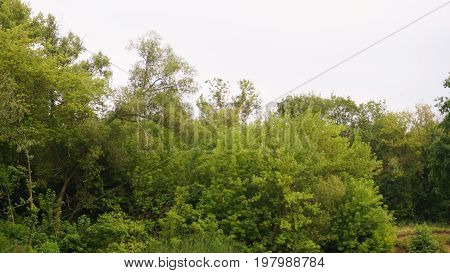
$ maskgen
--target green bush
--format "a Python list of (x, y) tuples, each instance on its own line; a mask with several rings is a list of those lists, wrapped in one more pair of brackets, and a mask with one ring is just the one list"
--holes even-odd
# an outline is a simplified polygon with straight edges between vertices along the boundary
[[(217, 147), (208, 154), (202, 156), (196, 171), (201, 178), (203, 191), (200, 195), (199, 202), (188, 207), (205, 215), (214, 215), (219, 227), (224, 233), (247, 247), (247, 251), (258, 252), (316, 252), (321, 251), (344, 252), (384, 252), (392, 250), (394, 239), (392, 228), (392, 217), (382, 203), (382, 199), (372, 179), (372, 173), (380, 165), (371, 155), (370, 147), (362, 142), (357, 136), (352, 144), (346, 138), (341, 136), (342, 127), (326, 123), (317, 115), (306, 113), (302, 116), (288, 120), (280, 118), (271, 118), (261, 127), (254, 125), (248, 127), (245, 134), (237, 127), (218, 132), (219, 136)], [(286, 131), (297, 138), (291, 141), (286, 138)], [(264, 138), (259, 134), (263, 130), (271, 138)], [(172, 218), (182, 223), (184, 218)]]
[(13, 252), (30, 252), (31, 249), (28, 243), (28, 229), (25, 225), (21, 224), (16, 224), (9, 221), (0, 221), (0, 252), (4, 252), (8, 253)]
[(36, 251), (42, 253), (59, 253), (60, 251), (59, 245), (55, 242), (51, 241), (46, 241), (40, 245), (36, 247)]
[(6, 238), (5, 235), (0, 233), (0, 253), (7, 253), (11, 251), (12, 247), (12, 245), (11, 241)]
[(122, 212), (110, 212), (99, 216), (97, 222), (88, 227), (82, 235), (81, 239), (86, 243), (86, 247), (85, 251), (90, 252), (146, 252), (148, 248), (148, 244), (152, 241), (146, 232), (144, 223), (141, 221), (135, 221), (128, 219), (126, 215)]
[(376, 189), (372, 180), (368, 180), (360, 179), (361, 180), (350, 179), (346, 184), (346, 193), (340, 202), (338, 203), (331, 219), (331, 228), (330, 233), (336, 235), (335, 239), (329, 241), (327, 245), (326, 251), (333, 252), (388, 252), (393, 248), (395, 236), (392, 226), (393, 222), (393, 218), (382, 206), (382, 197), (378, 194)]
[(63, 229), (64, 231), (62, 236), (59, 241), (60, 247), (62, 252), (83, 252), (87, 251), (87, 241), (83, 238), (87, 228), (91, 226), (90, 218), (84, 215), (83, 215), (78, 218), (76, 222), (71, 224), (72, 223), (63, 222)]
[(418, 225), (415, 229), (415, 233), (412, 238), (409, 247), (409, 252), (412, 253), (433, 253), (437, 252), (438, 248), (437, 242), (432, 238), (432, 234), (430, 229), (428, 226), (424, 225)]

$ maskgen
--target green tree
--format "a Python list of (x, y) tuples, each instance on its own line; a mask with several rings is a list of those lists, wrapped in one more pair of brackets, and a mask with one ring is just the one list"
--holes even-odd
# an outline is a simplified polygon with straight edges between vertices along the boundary
[(29, 21), (30, 11), (29, 7), (18, 0), (0, 0), (0, 27), (6, 29), (11, 29), (17, 26), (25, 23)]
[[(33, 209), (33, 192), (36, 186), (33, 180), (41, 181), (51, 177), (55, 184), (50, 186), (58, 192), (55, 213), (55, 230), (58, 231), (63, 200), (68, 186), (86, 157), (92, 157), (95, 149), (93, 139), (85, 139), (89, 136), (89, 120), (98, 120), (97, 111), (102, 107), (102, 98), (107, 94), (107, 79), (93, 72), (108, 65), (107, 59), (99, 62), (99, 56), (94, 56), (93, 60), (80, 63), (76, 61), (83, 50), (79, 38), (70, 33), (66, 36), (59, 36), (54, 17), (38, 15), (29, 19), (11, 29), (0, 29), (1, 43), (0, 64), (2, 109), (0, 115), (2, 119), (0, 129), (1, 139), (5, 141), (25, 157), (24, 164), (28, 171), (28, 188), (30, 209)], [(80, 140), (85, 140), (86, 150), (81, 149)], [(48, 170), (59, 170), (49, 175)]]
[(239, 81), (239, 92), (237, 96), (232, 96), (229, 83), (219, 78), (214, 78), (214, 79), (206, 82), (209, 86), (209, 95), (206, 99), (202, 94), (197, 102), (197, 105), (201, 112), (201, 118), (206, 122), (211, 122), (215, 121), (221, 124), (232, 125), (240, 122), (245, 123), (251, 115), (256, 113), (256, 111), (260, 109), (260, 102), (258, 91), (257, 92), (254, 85), (251, 81), (244, 79)]

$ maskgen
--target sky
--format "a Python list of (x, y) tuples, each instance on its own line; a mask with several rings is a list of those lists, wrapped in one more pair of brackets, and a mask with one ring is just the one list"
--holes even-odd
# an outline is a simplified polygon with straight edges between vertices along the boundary
[[(136, 54), (126, 49), (129, 42), (150, 31), (156, 31), (174, 51), (196, 69), (198, 82), (203, 85), (204, 81), (217, 77), (227, 80), (235, 91), (239, 79), (251, 79), (260, 92), (263, 103), (268, 103), (314, 76), (448, 1), (444, 0), (317, 0), (313, 1), (297, 0), (229, 0), (225, 1), (209, 0), (131, 0), (123, 1), (101, 0), (27, 0), (34, 12), (50, 13), (56, 16), (63, 34), (72, 31), (83, 39), (85, 47), (92, 51), (101, 51), (110, 57), (112, 63), (128, 71), (137, 58)], [(331, 95), (349, 96), (358, 102), (373, 100), (385, 100), (391, 110), (413, 110), (415, 104), (422, 103), (434, 104), (435, 97), (450, 95), (450, 89), (445, 89), (442, 84), (450, 71), (450, 3), (439, 10), (298, 89), (293, 94), (315, 93), (326, 97)], [(127, 84), (128, 75), (113, 66), (113, 85), (118, 86)]]

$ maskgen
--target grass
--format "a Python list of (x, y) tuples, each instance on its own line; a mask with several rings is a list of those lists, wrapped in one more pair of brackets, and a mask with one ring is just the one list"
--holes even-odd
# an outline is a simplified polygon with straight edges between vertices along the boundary
[(237, 243), (230, 239), (223, 236), (192, 236), (184, 238), (175, 242), (168, 241), (163, 243), (160, 247), (157, 252), (164, 253), (232, 253), (241, 252), (241, 248)]
[[(396, 236), (397, 234), (394, 252), (399, 253), (404, 253), (408, 252), (409, 244), (410, 246), (411, 239), (415, 232), (415, 225), (406, 225), (402, 226), (397, 226), (396, 229)], [(428, 225), (431, 230), (433, 239), (437, 242), (438, 246), (438, 252), (443, 253), (450, 253), (450, 226), (436, 225)]]

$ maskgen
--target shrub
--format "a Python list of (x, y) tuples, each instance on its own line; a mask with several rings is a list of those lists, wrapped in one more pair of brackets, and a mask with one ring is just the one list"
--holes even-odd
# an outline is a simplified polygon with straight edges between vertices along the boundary
[(64, 236), (60, 239), (59, 243), (62, 252), (85, 252), (87, 248), (87, 241), (83, 237), (87, 229), (87, 228), (91, 226), (90, 218), (82, 214), (75, 223), (71, 224), (63, 221)]
[(418, 225), (415, 229), (415, 233), (411, 240), (409, 247), (409, 252), (412, 253), (433, 253), (437, 252), (438, 248), (436, 241), (432, 238), (432, 234), (430, 229), (428, 226), (424, 225)]
[(12, 248), (12, 244), (11, 243), (4, 235), (0, 233), (0, 253), (5, 253), (9, 252)]
[(29, 252), (32, 250), (28, 244), (28, 228), (24, 225), (20, 224), (16, 224), (12, 222), (8, 221), (0, 221), (0, 252)]
[(100, 215), (96, 223), (88, 227), (82, 236), (82, 240), (86, 241), (87, 247), (86, 252), (142, 252), (146, 251), (147, 244), (150, 241), (146, 232), (144, 222), (129, 220), (123, 212), (111, 212)]
[(46, 241), (40, 245), (36, 247), (36, 251), (42, 253), (59, 253), (60, 251), (59, 246), (56, 242), (50, 241)]
[(336, 252), (387, 252), (391, 251), (394, 245), (394, 232), (392, 226), (393, 218), (382, 206), (382, 197), (378, 194), (375, 186), (372, 180), (359, 179), (361, 180), (350, 179), (346, 184), (346, 194), (338, 204), (333, 214), (331, 224), (331, 234), (336, 235), (335, 239), (330, 241), (325, 251)]

